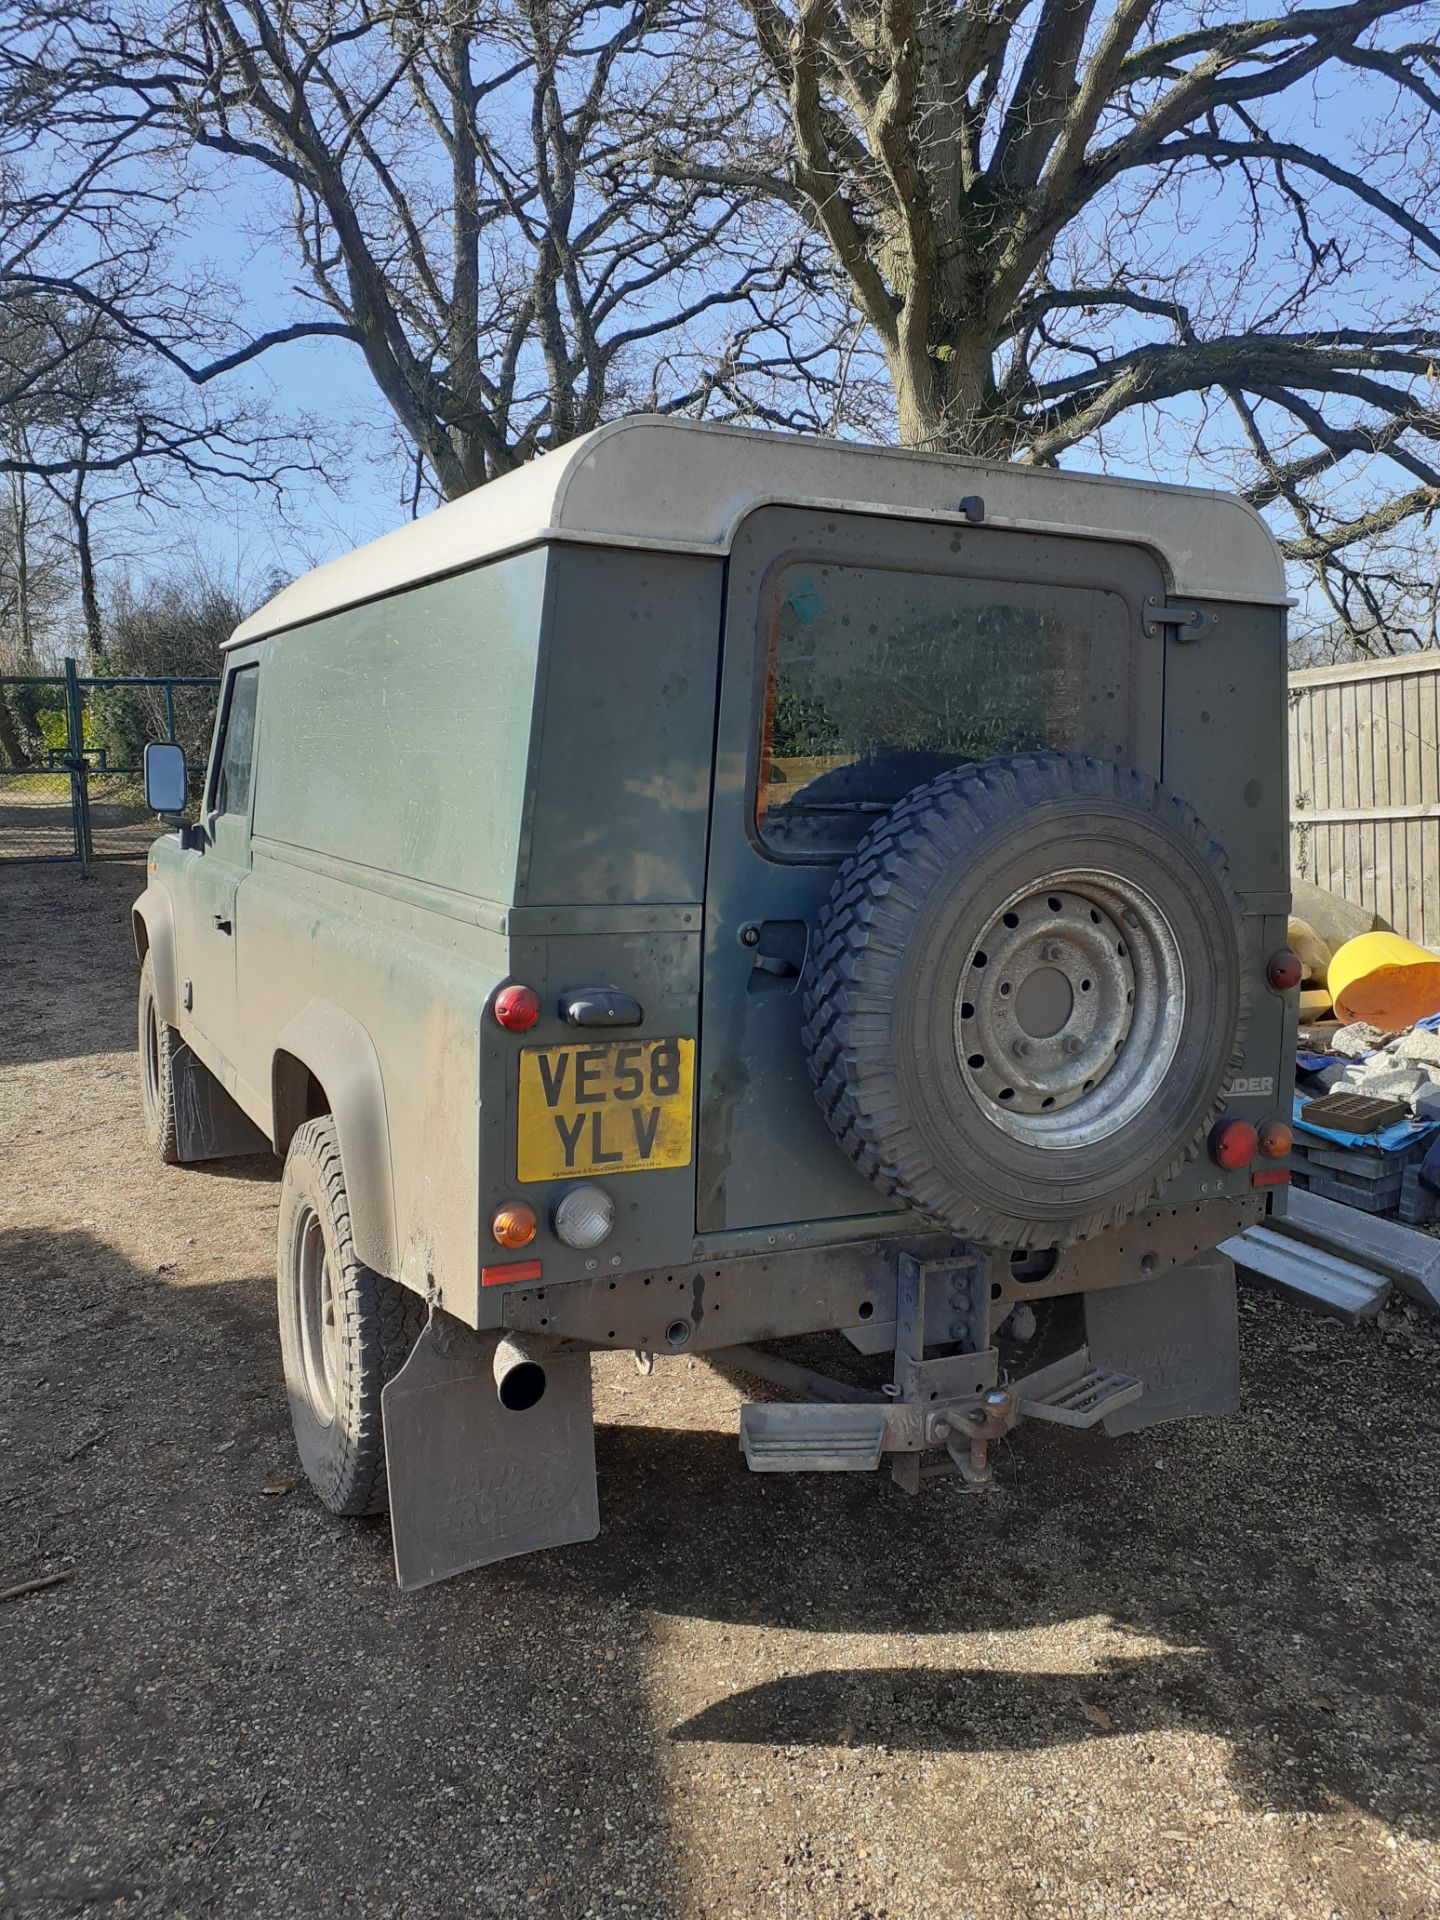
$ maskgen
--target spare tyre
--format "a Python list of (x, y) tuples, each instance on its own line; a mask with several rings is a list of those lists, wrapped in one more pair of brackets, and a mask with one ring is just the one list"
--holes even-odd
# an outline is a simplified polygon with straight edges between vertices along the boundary
[(1189, 806), (1148, 775), (1096, 759), (1040, 752), (953, 769), (911, 792), (869, 832), (839, 873), (812, 940), (804, 987), (805, 1040), (820, 1105), (840, 1145), (878, 1189), (970, 1241), (1001, 1247), (1057, 1246), (1086, 1238), (1148, 1206), (1205, 1141), (1235, 1062), (1246, 1013), (1240, 912), (1223, 853)]

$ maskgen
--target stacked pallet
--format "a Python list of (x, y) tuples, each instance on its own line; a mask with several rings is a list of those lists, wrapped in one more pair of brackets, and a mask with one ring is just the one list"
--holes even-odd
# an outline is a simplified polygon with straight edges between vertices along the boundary
[(1440, 1217), (1440, 1197), (1420, 1180), (1420, 1166), (1434, 1140), (1428, 1135), (1396, 1147), (1344, 1145), (1296, 1131), (1292, 1153), (1292, 1184), (1295, 1189), (1372, 1214), (1397, 1214), (1402, 1223), (1424, 1225)]
[(1440, 1239), (1318, 1193), (1312, 1188), (1292, 1187), (1287, 1215), (1269, 1220), (1224, 1243), (1223, 1249), (1245, 1278), (1349, 1323), (1375, 1318), (1396, 1288), (1430, 1310), (1440, 1310)]

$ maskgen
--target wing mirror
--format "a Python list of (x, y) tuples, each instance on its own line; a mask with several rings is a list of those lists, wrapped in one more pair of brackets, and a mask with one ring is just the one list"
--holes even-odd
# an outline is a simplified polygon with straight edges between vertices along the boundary
[(150, 810), (161, 815), (183, 813), (188, 799), (188, 776), (184, 752), (178, 745), (150, 742), (143, 750), (143, 778), (146, 803)]

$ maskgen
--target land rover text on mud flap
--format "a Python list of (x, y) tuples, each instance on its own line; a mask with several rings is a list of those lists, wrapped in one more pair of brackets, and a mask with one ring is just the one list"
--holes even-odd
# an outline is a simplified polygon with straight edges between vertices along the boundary
[[(1125, 1430), (1236, 1405), (1235, 1277), (1218, 1245), (1284, 1197), (1298, 969), (1284, 947), (1288, 896), (1283, 739), (1285, 587), (1275, 543), (1247, 506), (1214, 494), (642, 418), (616, 423), (294, 583), (234, 634), (197, 821), (157, 840), (136, 914), (141, 1075), (149, 1135), (167, 1162), (259, 1151), (283, 1156), (278, 1253), (280, 1338), (300, 1457), (319, 1497), (338, 1514), (389, 1509), (403, 1586), (598, 1530), (588, 1356), (599, 1348), (706, 1355), (796, 1394), (743, 1408), (740, 1445), (755, 1471), (891, 1469), (910, 1492), (932, 1471), (987, 1482), (990, 1444), (1024, 1419)], [(162, 747), (146, 771), (157, 808), (184, 806), (184, 768)], [(834, 1371), (799, 1364), (772, 1343), (829, 1334)]]

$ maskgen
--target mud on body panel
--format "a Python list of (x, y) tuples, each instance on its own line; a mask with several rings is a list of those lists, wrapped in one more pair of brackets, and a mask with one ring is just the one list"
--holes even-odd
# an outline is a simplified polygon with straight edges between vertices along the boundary
[[(511, 977), (535, 989), (541, 1006), (538, 1021), (525, 1032), (506, 1032), (489, 1013), (482, 1018), (480, 1045), (480, 1266), (494, 1270), (488, 1286), (476, 1275), (475, 1325), (500, 1324), (497, 1280), (508, 1262), (524, 1268), (529, 1285), (655, 1268), (693, 1258), (695, 1207), (694, 1050), (696, 1046), (700, 957), (700, 908), (695, 908), (619, 909), (609, 918), (626, 920), (629, 931), (514, 939)], [(554, 1234), (554, 1211), (569, 1190), (582, 1183), (598, 1186), (615, 1206), (615, 1225), (602, 1244), (588, 1251), (567, 1246)], [(600, 1028), (575, 1025), (561, 1014), (561, 1000), (585, 988), (615, 990), (638, 1003), (639, 1023)], [(535, 1209), (537, 1237), (522, 1253), (508, 1253), (488, 1231), (496, 1208), (516, 1199)]]

